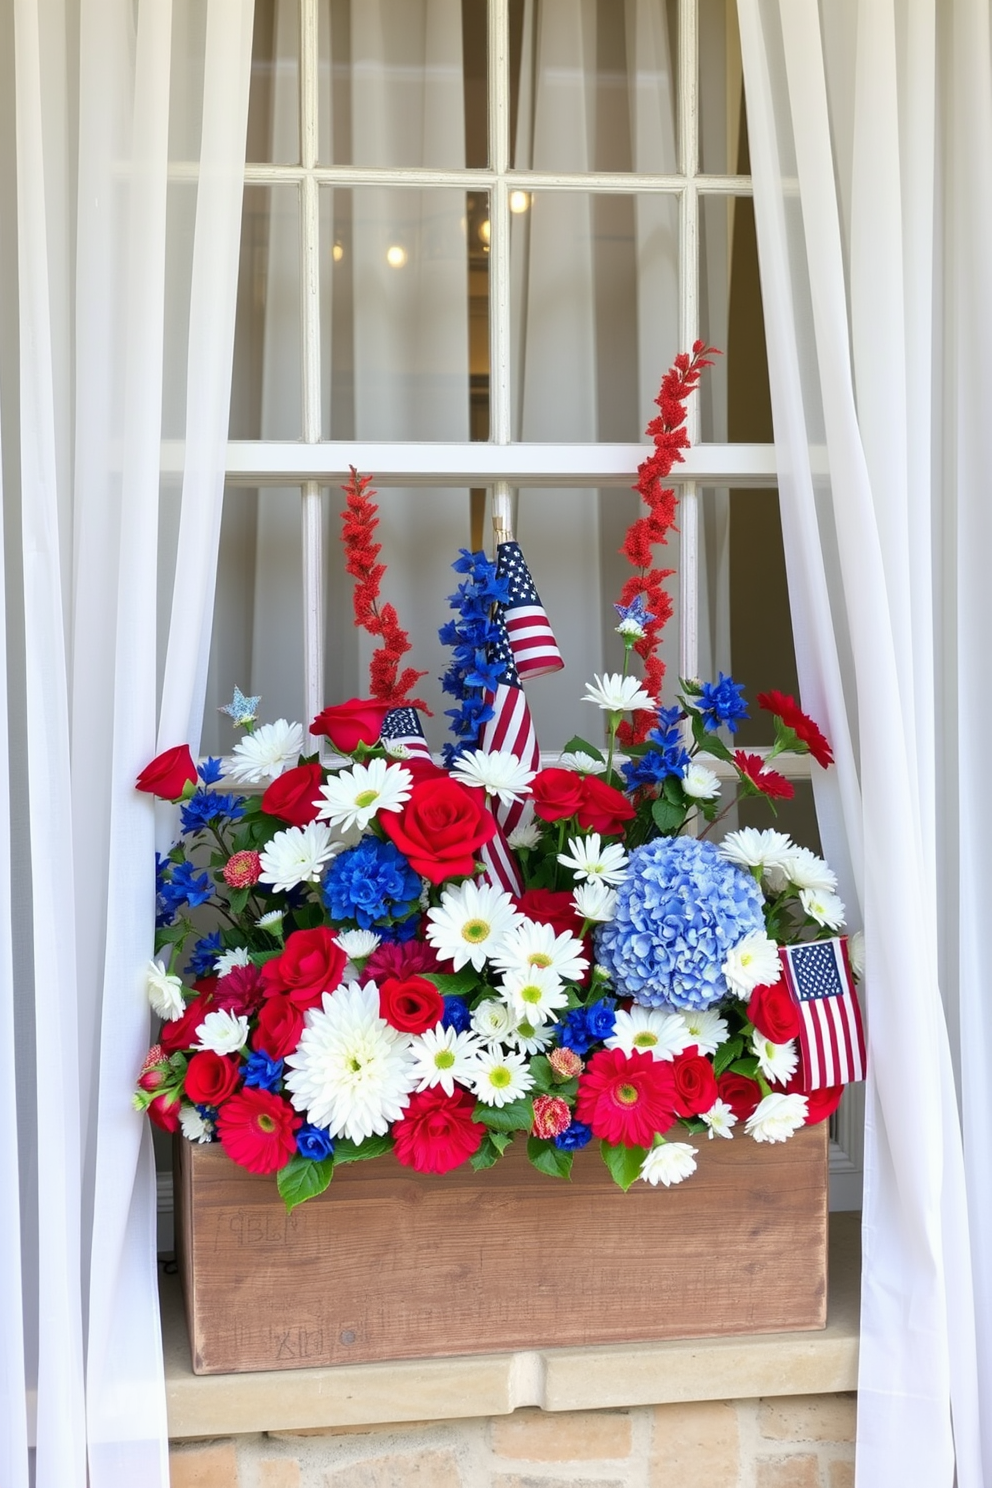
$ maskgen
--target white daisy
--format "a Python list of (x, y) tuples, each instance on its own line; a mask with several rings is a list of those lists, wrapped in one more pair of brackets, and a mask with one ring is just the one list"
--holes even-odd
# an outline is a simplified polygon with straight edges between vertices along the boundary
[(610, 885), (619, 884), (624, 878), (628, 859), (622, 844), (601, 845), (600, 833), (593, 832), (586, 838), (572, 838), (568, 840), (569, 854), (558, 853), (558, 861), (570, 870), (578, 879), (597, 880)]
[(561, 755), (558, 761), (558, 767), (584, 774), (593, 774), (597, 775), (605, 773), (607, 768), (606, 762), (595, 757), (583, 751), (578, 750), (573, 752), (566, 752)]
[(509, 1104), (527, 1093), (534, 1084), (525, 1056), (519, 1052), (505, 1052), (489, 1048), (480, 1051), (475, 1060), (470, 1082), (471, 1088), (483, 1104), (499, 1107)]
[(374, 758), (366, 764), (358, 763), (331, 776), (321, 788), (319, 794), (323, 801), (318, 812), (318, 817), (347, 831), (353, 827), (363, 831), (380, 811), (398, 812), (409, 799), (413, 782), (411, 772), (401, 765)]
[(737, 1124), (738, 1118), (730, 1105), (721, 1099), (717, 1099), (709, 1111), (703, 1113), (702, 1118), (709, 1128), (708, 1135), (710, 1139), (716, 1136), (731, 1139), (733, 1134), (731, 1128)]
[(342, 849), (343, 844), (332, 839), (330, 829), (322, 822), (314, 821), (303, 827), (291, 827), (274, 835), (260, 855), (261, 868), (260, 881), (273, 887), (276, 891), (285, 892), (300, 884), (320, 881), (325, 864)]
[(568, 930), (555, 934), (555, 927), (522, 918), (505, 938), (492, 957), (494, 965), (505, 972), (527, 971), (533, 968), (549, 968), (562, 980), (579, 981), (589, 964), (581, 941)]
[(865, 969), (865, 939), (863, 931), (858, 930), (849, 937), (847, 942), (849, 959), (853, 975), (859, 981), (863, 980)]
[(535, 822), (528, 822), (517, 827), (509, 834), (507, 839), (509, 847), (514, 851), (524, 848), (533, 848), (540, 841), (541, 833), (541, 827)]
[(577, 911), (583, 919), (591, 922), (606, 923), (615, 918), (618, 897), (617, 892), (601, 880), (594, 879), (578, 884), (573, 892), (573, 902)]
[(837, 877), (824, 860), (807, 848), (795, 846), (782, 865), (783, 872), (788, 882), (800, 890), (807, 889), (832, 893), (837, 888)]
[(634, 1005), (627, 1011), (620, 1009), (616, 1012), (613, 1033), (604, 1041), (607, 1048), (618, 1048), (629, 1057), (636, 1052), (648, 1052), (656, 1060), (671, 1061), (696, 1041), (687, 1029), (685, 1019), (681, 1014)]
[(800, 901), (807, 915), (816, 920), (819, 925), (835, 930), (842, 929), (846, 921), (846, 910), (843, 901), (833, 892), (812, 888), (802, 888), (799, 895)]
[(487, 795), (497, 797), (504, 806), (530, 795), (529, 787), (537, 772), (526, 767), (512, 752), (504, 750), (486, 751), (478, 749), (462, 754), (451, 772), (452, 776), (466, 786), (484, 789)]
[(696, 1170), (696, 1149), (687, 1143), (663, 1141), (648, 1152), (641, 1166), (639, 1177), (655, 1186), (660, 1182), (667, 1187), (681, 1182)]
[(516, 1049), (528, 1055), (542, 1053), (552, 1041), (554, 1036), (553, 1024), (536, 1025), (527, 1019), (519, 1021), (516, 1026), (503, 1036), (503, 1041), (511, 1048)]
[(557, 1020), (557, 1010), (567, 1005), (568, 997), (560, 978), (552, 968), (532, 966), (525, 970), (510, 971), (504, 976), (501, 993), (513, 1012), (515, 1022), (524, 1019), (534, 1025), (540, 1025)]
[(777, 945), (764, 932), (754, 931), (746, 935), (731, 948), (721, 966), (721, 970), (732, 993), (742, 999), (747, 999), (756, 986), (763, 985), (772, 985), (781, 978), (781, 968)]
[(247, 947), (239, 947), (235, 949), (226, 951), (216, 958), (214, 968), (218, 977), (224, 977), (235, 967), (249, 965), (251, 960)]
[(513, 1018), (510, 1010), (505, 1002), (490, 998), (480, 1002), (471, 1014), (471, 1027), (485, 1044), (495, 1043), (505, 1038), (513, 1028)]
[(727, 834), (718, 847), (720, 855), (727, 860), (750, 871), (758, 870), (759, 876), (769, 875), (770, 885), (777, 891), (785, 885), (782, 875), (785, 862), (791, 853), (795, 851), (795, 845), (787, 834), (771, 829), (744, 828)]
[(782, 1044), (776, 1044), (764, 1038), (756, 1029), (752, 1037), (752, 1052), (758, 1058), (759, 1070), (769, 1082), (785, 1085), (794, 1073), (798, 1063), (795, 1039)]
[(721, 1044), (727, 1040), (728, 1025), (725, 1019), (712, 1009), (704, 1010), (686, 1010), (681, 1015), (685, 1023), (690, 1043), (696, 1044), (699, 1055), (712, 1055)]
[(593, 683), (588, 684), (582, 700), (591, 702), (608, 712), (616, 712), (640, 710), (657, 710), (657, 703), (642, 687), (639, 678), (632, 676), (625, 677), (618, 673), (614, 674), (594, 675)]
[(265, 779), (272, 780), (282, 774), (285, 769), (296, 763), (303, 746), (303, 730), (300, 724), (280, 719), (273, 723), (267, 724), (244, 736), (235, 747), (234, 754), (224, 762), (225, 773), (240, 783), (257, 783)]
[(236, 1014), (228, 1010), (216, 1010), (206, 1014), (203, 1022), (196, 1027), (197, 1042), (195, 1047), (222, 1055), (234, 1054), (246, 1046), (248, 1038), (248, 1020), (246, 1016)]
[(721, 784), (716, 774), (703, 765), (693, 762), (688, 766), (682, 779), (682, 787), (685, 795), (693, 799), (702, 800), (713, 800), (720, 794)]
[(285, 1080), (295, 1109), (305, 1111), (309, 1121), (358, 1144), (374, 1134), (385, 1135), (391, 1122), (401, 1117), (417, 1079), (409, 1035), (397, 1032), (379, 1014), (379, 993), (374, 981), (363, 986), (353, 982), (322, 996), (322, 1006), (308, 1012), (298, 1050), (285, 1058), (290, 1071)]
[(412, 1039), (411, 1051), (414, 1061), (414, 1076), (420, 1080), (415, 1089), (420, 1092), (439, 1084), (448, 1096), (453, 1095), (455, 1080), (466, 1086), (472, 1078), (475, 1056), (480, 1048), (480, 1042), (476, 1035), (468, 1031), (460, 1032), (440, 1025)]
[(468, 880), (455, 888), (443, 891), (440, 906), (429, 909), (427, 937), (441, 959), (453, 962), (455, 972), (470, 963), (476, 971), (480, 970), (522, 918), (508, 894), (492, 885)]
[(808, 1104), (806, 1095), (774, 1092), (763, 1098), (746, 1122), (745, 1130), (755, 1141), (774, 1142), (783, 1142), (790, 1138), (805, 1122), (808, 1110)]
[(163, 962), (150, 960), (146, 970), (146, 986), (149, 1002), (155, 1013), (165, 1021), (174, 1021), (183, 1015), (185, 1005), (183, 998), (183, 985), (179, 976), (168, 972)]
[(339, 930), (335, 937), (337, 944), (353, 962), (366, 959), (377, 948), (381, 941), (381, 937), (373, 931), (356, 929), (344, 931)]
[(195, 1106), (188, 1104), (184, 1104), (180, 1106), (179, 1121), (183, 1134), (189, 1142), (208, 1143), (212, 1141), (215, 1129), (213, 1123), (202, 1116)]

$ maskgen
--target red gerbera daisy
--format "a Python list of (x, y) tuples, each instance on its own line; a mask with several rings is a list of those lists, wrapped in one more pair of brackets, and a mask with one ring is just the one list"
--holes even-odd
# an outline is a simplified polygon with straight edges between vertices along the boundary
[(650, 1147), (654, 1134), (666, 1132), (675, 1121), (676, 1090), (671, 1066), (667, 1062), (655, 1060), (651, 1054), (637, 1051), (628, 1056), (620, 1049), (604, 1050), (594, 1055), (580, 1079), (576, 1105), (576, 1116), (591, 1126), (594, 1136), (610, 1143)]
[(738, 750), (734, 753), (734, 762), (741, 774), (762, 794), (771, 799), (791, 799), (794, 795), (794, 787), (786, 778), (777, 772), (766, 768), (761, 756)]
[(444, 1173), (462, 1164), (478, 1150), (485, 1134), (485, 1126), (472, 1120), (475, 1099), (465, 1091), (459, 1090), (449, 1097), (439, 1086), (412, 1095), (402, 1117), (393, 1126), (396, 1159), (420, 1172)]
[(284, 1167), (296, 1151), (295, 1131), (303, 1122), (284, 1099), (268, 1090), (247, 1087), (220, 1106), (217, 1124), (218, 1137), (227, 1155), (235, 1162), (254, 1173), (272, 1173)]
[(792, 696), (774, 690), (758, 695), (757, 700), (760, 707), (780, 718), (785, 727), (792, 730), (821, 766), (828, 767), (833, 761), (832, 749), (816, 722), (803, 711)]

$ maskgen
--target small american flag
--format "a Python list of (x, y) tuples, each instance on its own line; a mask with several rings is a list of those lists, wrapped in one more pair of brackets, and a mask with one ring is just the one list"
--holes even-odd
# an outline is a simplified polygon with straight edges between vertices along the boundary
[(812, 1091), (861, 1080), (865, 1075), (866, 1055), (862, 1021), (847, 953), (846, 939), (837, 937), (810, 943), (780, 947), (779, 952), (787, 987), (800, 1012), (800, 1043), (805, 1089)]
[(524, 680), (562, 669), (564, 664), (552, 630), (519, 544), (512, 540), (505, 540), (497, 546), (497, 573), (508, 580), (508, 603), (501, 608), (513, 652), (518, 676)]
[(411, 707), (395, 707), (386, 714), (381, 730), (381, 738), (384, 743), (404, 745), (409, 757), (418, 757), (430, 761), (432, 757), (423, 732), (417, 710)]

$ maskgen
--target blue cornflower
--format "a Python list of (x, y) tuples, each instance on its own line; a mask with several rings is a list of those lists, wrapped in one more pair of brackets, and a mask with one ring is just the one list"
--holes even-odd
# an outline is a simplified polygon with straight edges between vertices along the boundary
[(419, 906), (421, 882), (407, 860), (392, 842), (384, 842), (370, 835), (362, 838), (357, 846), (342, 853), (329, 865), (323, 884), (322, 897), (334, 920), (354, 920), (364, 930), (395, 919), (406, 920)]
[(172, 895), (181, 895), (177, 903), (187, 902), (192, 909), (205, 903), (211, 898), (213, 890), (208, 874), (204, 872), (198, 875), (193, 864), (185, 859), (180, 863), (173, 866), (171, 881)]
[(579, 1120), (573, 1119), (571, 1125), (564, 1131), (555, 1136), (554, 1141), (556, 1147), (566, 1151), (577, 1150), (587, 1146), (592, 1137), (592, 1131), (590, 1126)]
[(679, 744), (673, 748), (662, 750), (650, 750), (640, 757), (625, 761), (621, 768), (624, 775), (628, 791), (656, 784), (671, 776), (681, 777), (690, 761), (687, 753)]
[(208, 786), (217, 783), (223, 776), (222, 763), (220, 757), (209, 757), (197, 767), (197, 772), (203, 784)]
[(324, 1128), (308, 1123), (300, 1128), (296, 1134), (297, 1150), (301, 1156), (317, 1161), (321, 1161), (333, 1155), (335, 1144), (328, 1131)]
[(445, 1028), (452, 1028), (457, 1033), (465, 1031), (470, 1027), (471, 1015), (465, 1001), (457, 995), (444, 996), (444, 1012), (441, 1025)]
[(505, 667), (503, 662), (498, 660), (488, 661), (485, 652), (480, 650), (476, 652), (474, 662), (465, 677), (465, 684), (469, 687), (495, 691), (502, 677)]
[(195, 979), (211, 976), (215, 974), (215, 963), (217, 958), (223, 951), (220, 932), (216, 931), (198, 940), (195, 945), (190, 960), (185, 969), (185, 974)]
[(219, 820), (237, 820), (244, 816), (245, 798), (206, 790), (197, 790), (184, 804), (181, 809), (181, 826), (184, 834), (191, 835), (202, 830), (212, 822)]
[(594, 1041), (600, 1041), (610, 1037), (614, 1030), (616, 1018), (614, 1001), (610, 999), (603, 999), (587, 1005), (585, 1009), (586, 1026)]
[(597, 1039), (589, 1030), (586, 1019), (586, 1010), (583, 1006), (569, 1010), (560, 1026), (559, 1041), (562, 1047), (568, 1048), (580, 1056), (585, 1055)]
[(732, 733), (736, 733), (737, 720), (748, 719), (748, 710), (743, 698), (743, 686), (737, 684), (729, 677), (720, 672), (716, 683), (702, 683), (701, 693), (695, 701), (698, 709), (703, 718), (707, 731), (714, 732), (724, 723)]
[(281, 1082), (283, 1072), (283, 1059), (273, 1058), (263, 1051), (256, 1051), (250, 1055), (244, 1067), (244, 1086), (271, 1091)]

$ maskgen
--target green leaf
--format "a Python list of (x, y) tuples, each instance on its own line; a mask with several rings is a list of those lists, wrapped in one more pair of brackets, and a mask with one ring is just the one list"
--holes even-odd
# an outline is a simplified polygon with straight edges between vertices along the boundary
[(673, 775), (665, 776), (662, 788), (662, 792), (665, 798), (673, 804), (685, 808), (686, 800), (680, 778)]
[(277, 1172), (277, 1185), (288, 1212), (301, 1203), (324, 1191), (331, 1182), (335, 1160), (331, 1157), (318, 1161), (295, 1154), (288, 1164)]
[(528, 1159), (535, 1168), (549, 1176), (569, 1179), (574, 1155), (572, 1151), (563, 1151), (557, 1148), (553, 1141), (541, 1139), (532, 1136), (528, 1139), (527, 1148)]
[(392, 1138), (388, 1135), (372, 1135), (358, 1145), (345, 1138), (335, 1139), (334, 1162), (338, 1164), (374, 1159), (391, 1150), (393, 1145)]
[(605, 763), (605, 756), (596, 746), (579, 736), (574, 736), (565, 744), (563, 753), (570, 753), (583, 752), (601, 763)]
[(510, 1134), (487, 1132), (480, 1147), (470, 1160), (471, 1166), (477, 1171), (493, 1166), (503, 1154), (513, 1139)]
[(230, 911), (234, 916), (240, 916), (244, 911), (251, 892), (251, 887), (231, 888), (228, 900)]
[(457, 973), (443, 973), (431, 971), (422, 973), (424, 979), (432, 983), (443, 996), (454, 995), (466, 996), (474, 990), (480, 981), (480, 974), (469, 965), (463, 968)]
[(641, 1167), (647, 1154), (644, 1148), (637, 1146), (628, 1147), (622, 1144), (612, 1145), (603, 1140), (600, 1144), (601, 1154), (616, 1184), (626, 1192), (639, 1175)]
[(674, 804), (663, 797), (652, 801), (651, 814), (655, 824), (661, 834), (666, 834), (676, 832), (683, 822), (686, 814), (684, 806)]
[(713, 1058), (713, 1065), (714, 1075), (718, 1077), (741, 1055), (744, 1047), (742, 1038), (738, 1037), (730, 1039), (718, 1047)]
[(529, 1131), (533, 1121), (533, 1113), (530, 1100), (521, 1098), (502, 1107), (488, 1106), (478, 1102), (472, 1120), (482, 1123), (493, 1131), (502, 1132)]
[(534, 1082), (534, 1088), (537, 1093), (557, 1093), (557, 1087), (553, 1070), (547, 1058), (543, 1055), (535, 1055), (528, 1066)]
[(731, 761), (733, 756), (727, 746), (717, 733), (708, 731), (705, 726), (704, 720), (698, 713), (692, 712), (690, 716), (692, 724), (693, 737), (699, 751), (709, 754), (726, 761)]
[(749, 1056), (737, 1059), (730, 1066), (731, 1071), (753, 1080), (757, 1079), (759, 1064), (757, 1057)]

